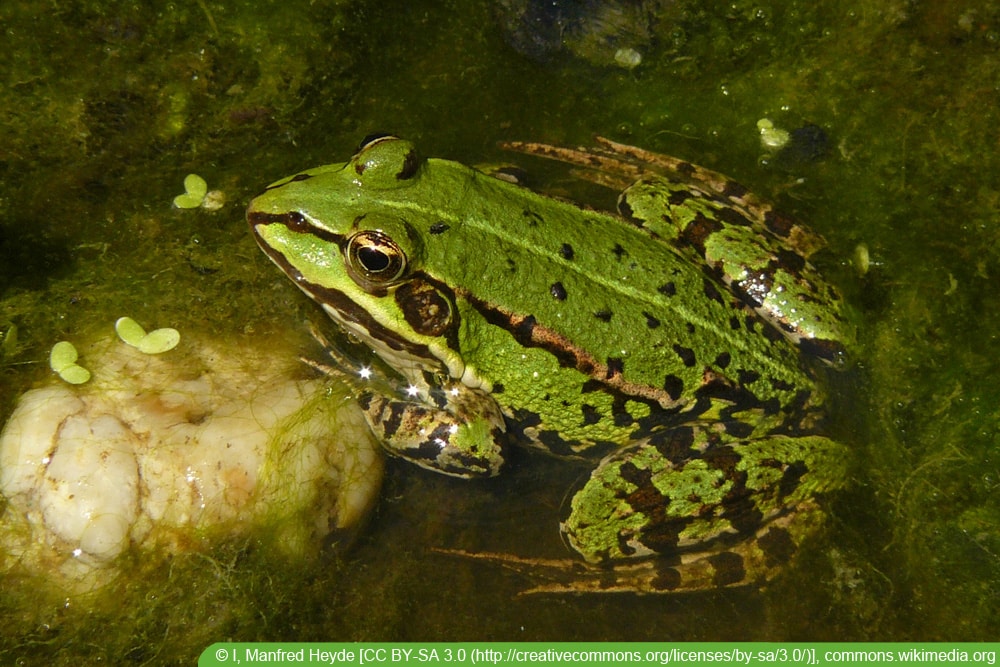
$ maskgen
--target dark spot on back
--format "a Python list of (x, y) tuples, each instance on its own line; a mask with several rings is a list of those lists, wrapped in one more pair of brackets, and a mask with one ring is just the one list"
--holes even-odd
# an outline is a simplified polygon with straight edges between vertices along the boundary
[(659, 454), (672, 463), (681, 464), (691, 458), (695, 438), (693, 427), (679, 427), (655, 434), (650, 439), (650, 444), (655, 447)]
[(680, 377), (673, 375), (667, 375), (664, 380), (663, 387), (672, 400), (678, 400), (682, 394), (684, 386), (683, 381)]
[(629, 426), (635, 421), (631, 414), (623, 409), (621, 410), (615, 409), (613, 412), (613, 419), (615, 426), (622, 427)]
[(714, 283), (706, 277), (704, 280), (704, 293), (707, 298), (721, 304), (725, 303), (718, 289)]
[(537, 323), (536, 317), (529, 315), (516, 325), (513, 333), (516, 339), (523, 344), (527, 346), (532, 341), (533, 331)]
[(600, 422), (601, 417), (596, 408), (597, 407), (587, 404), (583, 404), (581, 407), (583, 418), (583, 425), (590, 425)]
[(690, 348), (684, 347), (678, 344), (674, 344), (672, 347), (675, 352), (680, 358), (686, 367), (693, 367), (696, 362), (696, 357), (694, 351)]
[(573, 260), (574, 256), (574, 251), (571, 245), (567, 243), (563, 243), (561, 246), (559, 251), (561, 256), (568, 261)]
[(560, 282), (555, 282), (550, 286), (549, 290), (552, 297), (559, 301), (564, 301), (567, 297), (567, 293), (562, 283)]
[(541, 215), (531, 210), (525, 209), (522, 213), (523, 217), (526, 218), (530, 227), (536, 227), (543, 219)]
[(770, 382), (772, 388), (778, 391), (792, 391), (795, 387), (793, 384), (783, 380), (773, 379)]

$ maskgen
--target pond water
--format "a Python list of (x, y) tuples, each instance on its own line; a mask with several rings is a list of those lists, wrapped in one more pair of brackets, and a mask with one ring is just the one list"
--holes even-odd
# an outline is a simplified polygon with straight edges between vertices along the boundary
[[(422, 153), (477, 165), (516, 162), (556, 192), (568, 185), (544, 164), (500, 152), (501, 139), (587, 145), (596, 134), (694, 161), (732, 176), (827, 238), (819, 267), (845, 292), (859, 327), (860, 347), (849, 369), (831, 376), (831, 434), (855, 451), (850, 488), (830, 500), (828, 524), (793, 567), (764, 590), (746, 588), (676, 596), (518, 596), (531, 582), (502, 568), (437, 553), (434, 547), (564, 556), (557, 528), (570, 489), (587, 469), (539, 456), (521, 455), (505, 476), (484, 483), (448, 479), (390, 460), (380, 501), (351, 549), (294, 561), (268, 547), (267, 528), (181, 555), (127, 558), (110, 597), (49, 594), (40, 605), (32, 581), (16, 570), (0, 573), (0, 658), (58, 663), (97, 659), (187, 663), (214, 640), (986, 640), (1000, 631), (1000, 472), (996, 294), (1000, 221), (1000, 3), (965, 0), (938, 2), (584, 2), (552, 15), (525, 1), (219, 3), (199, 0), (148, 8), (139, 3), (3, 3), (0, 13), (9, 46), (2, 51), (4, 145), (0, 150), (0, 413), (5, 421), (20, 394), (49, 377), (48, 352), (58, 339), (86, 340), (125, 314), (154, 327), (196, 330), (240, 345), (287, 330), (305, 351), (304, 320), (320, 320), (317, 309), (258, 251), (242, 217), (247, 201), (269, 183), (304, 168), (346, 160), (364, 135), (387, 130), (414, 141)], [(227, 197), (219, 210), (171, 208), (187, 173), (198, 173)], [(778, 151), (761, 144), (760, 119), (793, 133), (793, 150)]]

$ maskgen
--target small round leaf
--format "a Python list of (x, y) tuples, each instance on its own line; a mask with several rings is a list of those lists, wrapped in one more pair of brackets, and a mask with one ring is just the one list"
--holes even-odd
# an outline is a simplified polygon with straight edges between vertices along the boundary
[(177, 208), (186, 209), (196, 208), (200, 206), (204, 197), (188, 194), (183, 194), (175, 197), (173, 203)]
[(50, 353), (50, 366), (54, 372), (60, 373), (66, 368), (74, 364), (78, 358), (78, 353), (73, 344), (67, 341), (60, 341), (53, 346)]
[(146, 354), (159, 354), (171, 350), (179, 343), (180, 335), (176, 329), (170, 328), (163, 328), (152, 331), (148, 334), (140, 341), (136, 347), (142, 352)]
[(190, 174), (185, 177), (184, 184), (185, 190), (187, 194), (201, 198), (204, 197), (208, 190), (205, 179), (196, 174)]
[(142, 339), (147, 335), (145, 331), (136, 321), (129, 317), (122, 317), (117, 320), (115, 324), (115, 330), (121, 340), (126, 343), (137, 348)]
[(71, 384), (82, 384), (87, 382), (91, 377), (91, 373), (86, 369), (74, 363), (59, 371), (60, 378)]

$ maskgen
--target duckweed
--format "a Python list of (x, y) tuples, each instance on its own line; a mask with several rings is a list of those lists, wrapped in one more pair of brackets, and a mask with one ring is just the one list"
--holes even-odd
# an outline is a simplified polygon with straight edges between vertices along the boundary
[(146, 354), (159, 354), (171, 350), (179, 344), (180, 334), (175, 328), (161, 328), (148, 333), (133, 319), (129, 317), (122, 317), (116, 321), (115, 330), (121, 340), (131, 346)]
[(88, 370), (76, 364), (78, 353), (74, 345), (67, 341), (60, 341), (54, 345), (50, 353), (50, 367), (65, 381), (71, 384), (82, 384), (88, 381), (92, 375)]

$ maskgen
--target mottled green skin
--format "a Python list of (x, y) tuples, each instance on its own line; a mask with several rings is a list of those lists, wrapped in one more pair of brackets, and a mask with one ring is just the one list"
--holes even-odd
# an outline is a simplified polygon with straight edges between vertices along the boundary
[(438, 471), (461, 476), (497, 474), (507, 439), (565, 456), (605, 458), (576, 498), (563, 529), (572, 545), (590, 562), (660, 554), (740, 552), (742, 574), (686, 576), (678, 558), (664, 560), (676, 575), (634, 582), (634, 589), (655, 590), (727, 585), (766, 578), (779, 563), (752, 567), (754, 543), (774, 523), (796, 544), (800, 536), (790, 525), (799, 505), (811, 507), (813, 494), (842, 484), (844, 454), (837, 445), (820, 436), (793, 437), (812, 430), (822, 398), (793, 345), (730, 292), (725, 281), (664, 240), (657, 231), (542, 196), (453, 162), (421, 158), (407, 141), (387, 137), (367, 143), (348, 163), (312, 169), (275, 183), (251, 203), (247, 217), (263, 250), (337, 321), (366, 342), (408, 380), (419, 400), (370, 391), (361, 398), (373, 428), (391, 452)]

